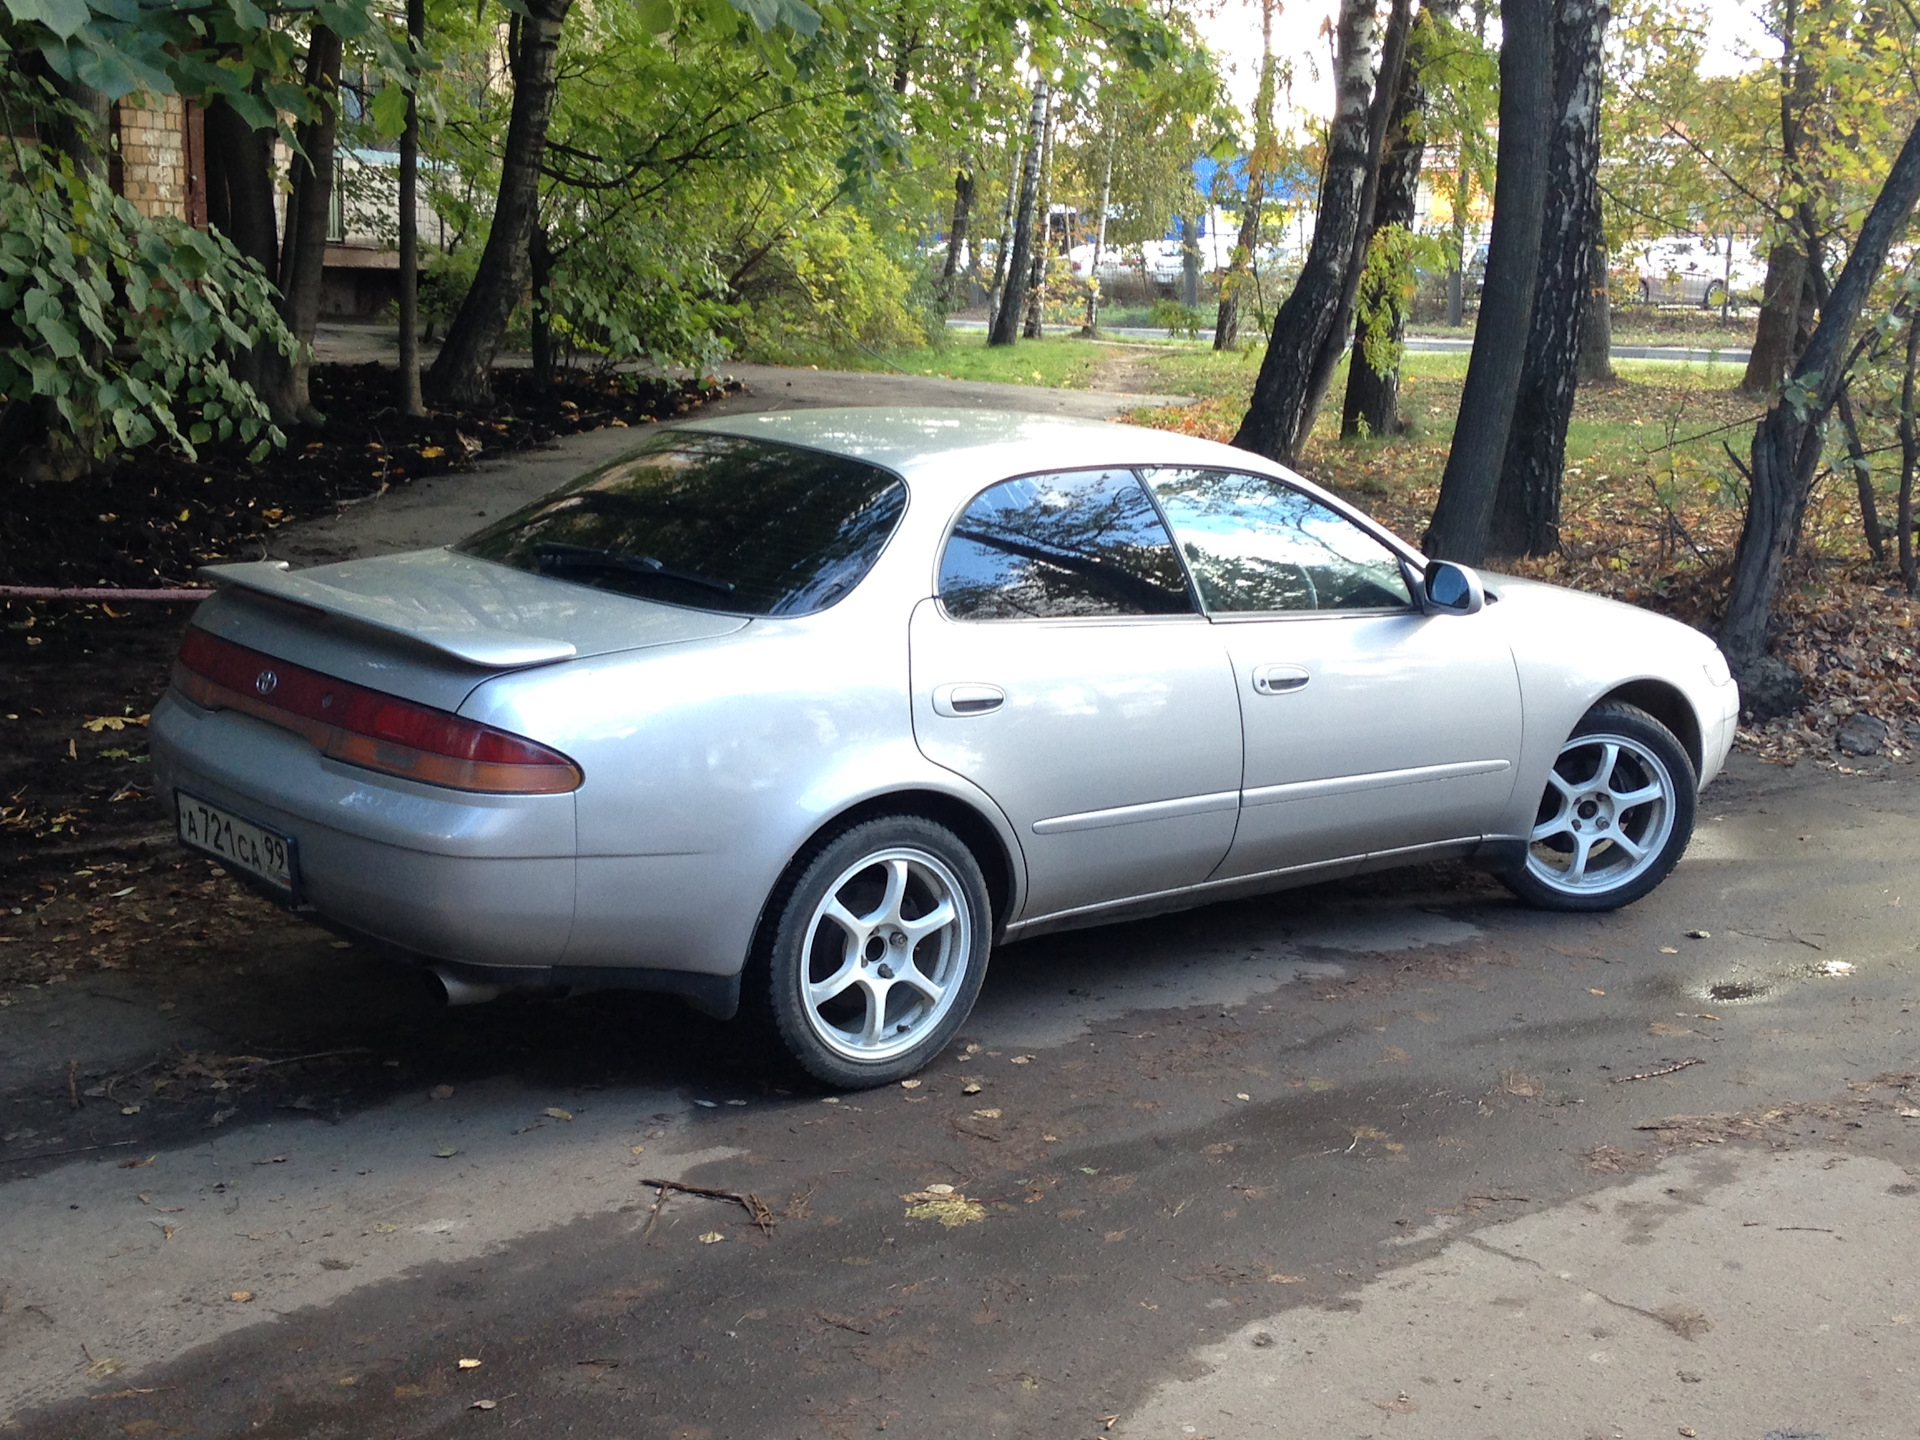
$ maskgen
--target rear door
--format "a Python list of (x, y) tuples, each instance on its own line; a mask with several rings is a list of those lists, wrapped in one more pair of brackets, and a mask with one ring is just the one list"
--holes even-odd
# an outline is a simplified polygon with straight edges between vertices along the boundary
[(1231, 847), (1238, 801), (1242, 739), (1233, 671), (1219, 633), (1200, 613), (1163, 524), (1135, 475), (1129, 470), (1087, 470), (1030, 476), (995, 485), (976, 497), (962, 513), (943, 552), (938, 595), (917, 607), (910, 626), (915, 739), (928, 758), (970, 778), (997, 802), (1015, 826), (1029, 865), (1027, 919), (1196, 884), (1212, 873)]

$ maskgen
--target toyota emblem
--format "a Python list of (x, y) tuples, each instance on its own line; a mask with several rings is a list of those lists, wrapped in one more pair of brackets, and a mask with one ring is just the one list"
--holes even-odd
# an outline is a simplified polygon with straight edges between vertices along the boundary
[(254, 683), (254, 687), (257, 693), (263, 697), (269, 695), (277, 688), (278, 678), (274, 671), (268, 669), (260, 672)]

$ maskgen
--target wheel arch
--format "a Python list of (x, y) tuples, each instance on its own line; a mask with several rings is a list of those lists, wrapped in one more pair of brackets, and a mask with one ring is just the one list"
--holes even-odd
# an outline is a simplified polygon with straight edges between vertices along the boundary
[(845, 830), (868, 820), (891, 815), (914, 815), (948, 827), (965, 844), (979, 865), (993, 911), (993, 932), (996, 940), (1011, 920), (1019, 894), (1019, 862), (990, 819), (965, 799), (931, 788), (908, 788), (868, 796), (823, 819), (795, 850), (764, 901), (755, 925), (749, 954), (758, 954), (788, 890), (813, 856)]
[(1701, 725), (1692, 705), (1678, 688), (1666, 682), (1653, 679), (1640, 679), (1620, 685), (1595, 700), (1595, 706), (1612, 702), (1624, 702), (1642, 709), (1666, 726), (1682, 744), (1694, 768), (1696, 780), (1702, 769), (1704, 757)]

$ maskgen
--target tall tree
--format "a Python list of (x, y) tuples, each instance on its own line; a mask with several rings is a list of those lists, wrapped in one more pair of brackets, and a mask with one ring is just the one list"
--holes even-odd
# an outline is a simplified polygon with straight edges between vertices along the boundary
[(1268, 178), (1277, 157), (1277, 141), (1274, 117), (1278, 73), (1272, 38), (1273, 19), (1279, 0), (1261, 0), (1262, 24), (1262, 58), (1253, 109), (1253, 142), (1247, 158), (1240, 226), (1226, 276), (1222, 279), (1212, 347), (1218, 352), (1237, 349), (1241, 291), (1255, 264)]
[(1304, 442), (1346, 340), (1361, 263), (1361, 247), (1370, 224), (1388, 115), (1404, 58), (1410, 19), (1410, 0), (1394, 0), (1375, 76), (1373, 46), (1375, 11), (1373, 0), (1341, 0), (1335, 39), (1336, 112), (1331, 123), (1313, 240), (1296, 285), (1278, 312), (1247, 411), (1233, 444), (1284, 462), (1293, 460)]
[(309, 397), (312, 350), (321, 301), (324, 258), (332, 210), (342, 48), (341, 36), (325, 25), (316, 24), (310, 32), (305, 74), (305, 86), (315, 108), (296, 128), (297, 148), (291, 162), (291, 187), (278, 278), (284, 320), (302, 345), (290, 364), (272, 364), (267, 381), (269, 406), (310, 426), (324, 422)]
[(490, 370), (513, 311), (528, 281), (529, 241), (539, 204), (539, 180), (547, 133), (559, 87), (557, 65), (562, 28), (573, 0), (522, 0), (509, 29), (513, 99), (489, 235), (473, 280), (449, 328), (447, 338), (424, 383), (432, 398), (452, 405), (481, 406), (491, 399)]
[(1520, 381), (1524, 350), (1512, 338), (1528, 333), (1538, 266), (1548, 167), (1548, 137), (1553, 133), (1553, 0), (1506, 0), (1502, 13), (1498, 147), (1494, 214), (1486, 273), (1474, 343), (1440, 495), (1423, 547), (1431, 555), (1475, 565), (1482, 560)]
[(425, 414), (420, 375), (418, 301), (419, 259), (418, 232), (418, 165), (420, 130), (419, 90), (425, 34), (425, 0), (406, 0), (407, 64), (408, 81), (405, 120), (399, 144), (398, 195), (398, 262), (399, 402), (403, 413), (416, 418)]
[(1553, 102), (1555, 114), (1548, 164), (1547, 191), (1531, 317), (1520, 379), (1489, 531), (1488, 554), (1498, 558), (1550, 554), (1558, 547), (1565, 441), (1578, 381), (1585, 312), (1594, 301), (1592, 236), (1598, 227), (1602, 63), (1610, 0), (1557, 0), (1554, 22)]
[(1421, 168), (1426, 143), (1427, 75), (1441, 47), (1452, 44), (1448, 33), (1460, 0), (1428, 0), (1417, 23), (1390, 111), (1377, 199), (1366, 247), (1342, 417), (1343, 438), (1364, 430), (1373, 435), (1401, 434), (1406, 425), (1399, 412), (1399, 371), (1409, 302), (1414, 283), (1412, 243)]
[(1820, 321), (1787, 382), (1757, 426), (1746, 471), (1749, 498), (1726, 606), (1719, 630), (1720, 645), (1736, 675), (1762, 693), (1780, 678), (1767, 672), (1782, 665), (1766, 657), (1768, 630), (1782, 565), (1800, 524), (1823, 448), (1823, 426), (1845, 384), (1851, 333), (1892, 244), (1907, 224), (1920, 197), (1920, 125), (1908, 135), (1863, 224), (1843, 270), (1821, 310)]
[(1034, 226), (1044, 139), (1049, 121), (1051, 94), (1045, 75), (1035, 80), (1012, 241), (1007, 248), (1007, 272), (1001, 300), (992, 320), (987, 341), (989, 346), (1014, 345), (1022, 322), (1034, 246)]
[(1782, 0), (1777, 13), (1777, 31), (1783, 50), (1779, 70), (1779, 123), (1782, 214), (1775, 219), (1779, 235), (1770, 250), (1761, 308), (1741, 388), (1766, 394), (1778, 386), (1809, 338), (1815, 304), (1812, 270), (1819, 238), (1800, 222), (1804, 187), (1815, 182), (1802, 169), (1803, 134), (1816, 83), (1801, 31), (1802, 9), (1797, 0)]
[(1023, 327), (1023, 333), (1027, 339), (1039, 340), (1043, 335), (1047, 272), (1053, 245), (1052, 188), (1054, 165), (1054, 141), (1059, 117), (1050, 108), (1042, 141), (1037, 213), (1039, 230), (1031, 261)]

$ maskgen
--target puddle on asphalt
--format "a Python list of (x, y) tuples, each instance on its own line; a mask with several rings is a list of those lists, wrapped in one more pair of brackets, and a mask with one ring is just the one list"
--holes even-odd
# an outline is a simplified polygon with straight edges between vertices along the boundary
[(1768, 994), (1770, 986), (1750, 981), (1726, 981), (1707, 985), (1703, 998), (1720, 1003), (1736, 1002), (1761, 998)]

